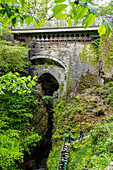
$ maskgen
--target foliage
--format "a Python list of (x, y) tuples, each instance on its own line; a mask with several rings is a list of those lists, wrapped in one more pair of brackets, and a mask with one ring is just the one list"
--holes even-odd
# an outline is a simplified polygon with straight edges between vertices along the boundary
[(90, 141), (85, 141), (87, 142), (80, 146), (80, 144), (79, 143), (77, 149), (76, 147), (74, 152), (73, 144), (70, 148), (69, 163), (67, 167), (68, 170), (76, 168), (77, 170), (85, 168), (98, 170), (99, 169), (104, 169), (113, 159), (112, 154), (113, 150), (112, 146), (113, 140), (113, 136), (111, 135), (112, 133), (113, 123), (107, 123), (102, 124), (97, 124), (94, 128), (90, 133)]
[(100, 6), (99, 15), (102, 16), (108, 15), (109, 17), (109, 15), (112, 16), (113, 16), (113, 0), (108, 1), (110, 2), (106, 2), (106, 5), (102, 6)]
[[(103, 108), (99, 108), (96, 110), (94, 110), (94, 114), (97, 116), (105, 115), (104, 109)], [(97, 108), (97, 105), (96, 106)]]
[[(92, 83), (92, 85), (90, 89), (89, 88), (85, 90), (82, 94), (77, 93), (77, 95), (73, 98), (70, 101), (66, 102), (65, 97), (62, 97), (56, 101), (54, 101), (54, 109), (53, 107), (54, 112), (53, 116), (54, 132), (52, 140), (52, 149), (49, 156), (48, 163), (48, 169), (55, 169), (55, 159), (58, 159), (60, 154), (59, 151), (55, 156), (56, 150), (56, 149), (61, 146), (57, 143), (62, 141), (62, 136), (63, 138), (62, 132), (65, 131), (65, 134), (66, 142), (68, 142), (69, 136), (69, 131), (71, 131), (73, 139), (79, 139), (81, 129), (85, 130), (84, 131), (84, 137), (86, 132), (87, 135), (91, 129), (94, 136), (91, 136), (91, 141), (90, 138), (86, 139), (82, 144), (80, 143), (71, 144), (69, 153), (69, 157), (68, 163), (66, 168), (69, 170), (75, 169), (77, 170), (84, 169), (85, 167), (89, 169), (103, 169), (113, 160), (112, 153), (113, 150), (112, 147), (113, 136), (112, 133), (113, 122), (111, 125), (110, 121), (113, 117), (112, 115), (113, 111), (112, 99), (113, 93), (113, 82), (106, 84), (102, 87), (97, 88), (97, 86), (95, 86), (95, 81), (94, 83), (94, 87)], [(109, 124), (104, 124), (104, 122), (107, 116)], [(95, 115), (94, 110), (98, 111), (98, 116)], [(93, 139), (96, 140), (97, 138), (96, 144), (93, 143)], [(103, 106), (103, 100), (106, 100), (106, 102)], [(102, 123), (96, 126), (96, 124), (100, 122)]]
[[(3, 169), (7, 169), (9, 166), (10, 170), (12, 166), (13, 167), (12, 169), (14, 168), (15, 169), (13, 166), (15, 165), (15, 160), (20, 161), (24, 160), (23, 159), (24, 154), (23, 154), (22, 150), (23, 150), (21, 145), (20, 144), (20, 140), (19, 131), (17, 130), (12, 130), (10, 129), (6, 131), (1, 130), (1, 127), (0, 129), (0, 170), (1, 168)], [(3, 127), (3, 123), (2, 121), (2, 125)]]
[(18, 72), (14, 72), (16, 73), (14, 74), (10, 72), (10, 73), (7, 74), (2, 76), (1, 78), (0, 76), (0, 94), (4, 94), (9, 91), (9, 92), (11, 91), (12, 93), (16, 93), (20, 94), (24, 93), (28, 92), (26, 93), (31, 93), (31, 88), (36, 85), (36, 82), (34, 81), (37, 77), (38, 76), (34, 76), (33, 80), (31, 80), (31, 76), (30, 75), (27, 77), (20, 77), (20, 74)]
[(1, 106), (0, 111), (0, 169), (11, 169), (13, 170), (17, 168), (17, 167), (16, 163), (21, 162), (23, 161), (24, 153), (25, 151), (29, 153), (30, 153), (32, 147), (36, 146), (36, 142), (40, 140), (40, 136), (34, 132), (34, 131), (31, 126), (30, 121), (32, 120), (34, 111), (35, 111), (35, 99), (34, 101), (35, 96), (31, 93), (32, 89), (32, 87), (36, 84), (34, 80), (36, 79), (36, 75), (32, 81), (30, 76), (26, 77), (20, 77), (19, 73), (16, 72), (15, 74), (11, 73), (9, 73), (1, 77), (0, 78), (0, 93), (1, 91), (0, 98), (0, 102)]
[(70, 76), (69, 65), (68, 67), (67, 75), (66, 86), (66, 96), (68, 96), (68, 92), (69, 92), (71, 85)]
[(45, 23), (44, 19), (47, 19), (48, 15), (48, 11), (52, 6), (52, 0), (29, 0), (29, 2), (27, 3), (29, 11), (30, 11), (30, 14), (35, 15), (39, 14), (38, 15), (38, 19), (39, 17), (40, 21)]
[[(79, 23), (79, 19), (83, 18), (82, 25), (84, 25), (84, 28), (90, 27), (93, 23), (95, 19), (98, 14), (97, 14), (99, 7), (95, 5), (92, 5), (94, 4), (87, 1), (81, 1), (77, 0), (72, 2), (73, 1), (69, 1), (68, 5), (67, 6), (66, 0), (56, 0), (54, 1), (56, 5), (55, 6), (53, 9), (53, 16), (54, 16), (59, 20), (67, 19), (67, 22), (70, 28), (72, 26), (73, 20), (77, 25)], [(99, 28), (98, 32), (102, 35), (106, 33), (110, 36), (111, 36), (111, 30), (110, 26), (108, 22), (105, 18), (103, 18), (102, 23), (102, 24)], [(65, 11), (67, 10), (68, 12)]]
[(112, 57), (113, 53), (113, 42), (112, 38), (110, 39), (106, 36), (101, 36), (99, 43), (98, 40), (94, 41), (91, 45), (90, 43), (89, 50), (87, 44), (83, 47), (82, 53), (80, 54), (81, 62), (87, 62), (91, 64), (91, 66), (96, 67), (98, 69), (98, 73), (100, 76), (100, 72), (103, 67), (105, 72), (109, 72), (113, 65), (113, 61)]
[(64, 88), (64, 83), (62, 81), (59, 88), (59, 94), (60, 96), (63, 92)]
[(26, 58), (27, 58), (27, 49), (24, 48), (26, 47), (23, 47), (17, 44), (15, 45), (10, 41), (5, 40), (3, 39), (8, 39), (9, 36), (10, 40), (12, 35), (8, 30), (9, 29), (5, 29), (3, 34), (1, 38), (0, 36), (0, 47), (1, 45), (0, 52), (0, 76), (5, 74), (11, 71), (11, 72), (15, 73), (13, 72), (18, 72), (22, 75), (28, 72), (28, 65), (29, 63)]
[[(38, 9), (37, 6), (37, 1), (25, 0), (27, 1), (21, 0), (9, 0), (11, 1), (5, 0), (0, 0), (0, 9), (1, 7), (0, 14), (0, 20), (1, 18), (0, 27), (0, 34), (2, 29), (2, 28), (7, 26), (7, 24), (11, 25), (11, 23), (14, 27), (18, 25), (18, 21), (19, 21), (21, 26), (23, 26), (24, 20), (26, 24), (29, 25), (33, 22), (34, 22), (35, 27), (38, 28), (43, 24), (41, 23), (45, 23), (44, 17), (45, 19), (45, 15), (47, 15), (48, 3), (49, 5), (48, 1), (42, 0), (38, 2)], [(79, 19), (83, 18), (82, 25), (84, 25), (84, 28), (90, 27), (93, 23), (97, 14), (99, 7), (87, 1), (80, 1), (78, 0), (74, 2), (68, 1), (69, 4), (63, 2), (66, 2), (66, 0), (56, 0), (54, 1), (56, 5), (53, 7), (53, 16), (48, 19), (50, 19), (54, 17), (56, 17), (57, 20), (60, 20), (67, 19), (67, 22), (70, 27), (72, 26), (73, 19), (75, 23), (78, 24), (79, 20)], [(107, 33), (110, 37), (111, 35), (111, 29), (109, 24), (107, 20), (103, 18), (102, 23), (103, 24), (99, 27), (99, 31), (98, 31), (100, 35)], [(37, 13), (39, 13), (39, 18), (37, 14)], [(34, 14), (36, 15), (31, 15)], [(66, 11), (67, 9), (67, 13)]]
[(41, 21), (39, 20), (37, 16), (33, 16), (29, 13), (30, 11), (29, 12), (29, 7), (31, 4), (29, 1), (19, 0), (20, 1), (16, 0), (0, 0), (0, 21), (1, 19), (0, 26), (0, 33), (2, 33), (1, 30), (3, 27), (7, 27), (7, 24), (11, 25), (11, 23), (14, 27), (17, 26), (18, 22), (20, 22), (20, 25), (23, 26), (24, 21), (29, 25), (33, 21), (34, 21), (34, 25), (37, 27), (41, 27), (40, 26)]
[(51, 149), (49, 156), (51, 158), (53, 159), (49, 159), (47, 163), (47, 165), (48, 169), (53, 170), (51, 169), (56, 169), (56, 160), (58, 159), (60, 155), (61, 143), (57, 141), (57, 148), (55, 144), (53, 147), (54, 149), (53, 153)]
[(48, 95), (42, 97), (44, 102), (45, 105), (46, 103), (46, 105), (50, 103), (53, 104), (53, 97), (51, 96), (46, 96)]

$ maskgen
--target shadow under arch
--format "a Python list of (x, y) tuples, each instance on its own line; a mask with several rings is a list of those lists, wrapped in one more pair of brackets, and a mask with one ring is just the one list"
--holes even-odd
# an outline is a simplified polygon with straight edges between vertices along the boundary
[(38, 78), (38, 83), (41, 84), (43, 93), (45, 94), (43, 95), (53, 96), (53, 93), (59, 89), (59, 83), (55, 77), (50, 73), (44, 73), (40, 74), (40, 76)]

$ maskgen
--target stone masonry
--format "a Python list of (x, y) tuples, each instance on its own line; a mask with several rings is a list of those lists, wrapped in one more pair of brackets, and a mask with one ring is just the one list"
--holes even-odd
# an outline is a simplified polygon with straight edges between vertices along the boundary
[[(28, 53), (28, 57), (32, 64), (32, 66), (30, 69), (30, 74), (33, 76), (37, 75), (38, 79), (42, 74), (46, 73), (49, 73), (54, 76), (57, 81), (58, 81), (59, 85), (60, 85), (62, 81), (64, 85), (64, 93), (66, 90), (66, 80), (68, 68), (69, 68), (70, 76), (71, 86), (73, 93), (76, 91), (77, 86), (79, 83), (81, 79), (81, 77), (85, 75), (88, 70), (89, 70), (89, 72), (93, 74), (97, 74), (96, 70), (93, 68), (91, 68), (90, 64), (86, 63), (81, 63), (80, 58), (80, 54), (85, 43), (90, 44), (92, 40), (93, 40), (98, 37), (99, 37), (98, 34), (97, 30), (84, 30), (79, 29), (79, 31), (69, 31), (61, 32), (58, 30), (55, 32), (53, 29), (51, 33), (49, 30), (45, 30), (45, 34), (43, 29), (43, 33), (35, 33), (34, 29), (32, 34), (32, 30), (28, 33), (25, 32), (25, 30), (23, 34), (21, 30), (21, 34), (15, 34), (14, 39), (15, 37), (15, 41), (24, 42), (28, 44), (28, 48), (30, 48), (30, 50)], [(36, 60), (40, 59), (44, 59), (46, 58), (50, 59), (59, 63), (59, 66), (42, 67), (34, 66), (33, 64)]]

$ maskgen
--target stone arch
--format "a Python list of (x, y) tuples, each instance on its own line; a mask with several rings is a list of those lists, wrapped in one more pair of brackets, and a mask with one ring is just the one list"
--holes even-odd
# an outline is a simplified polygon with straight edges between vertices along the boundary
[(30, 58), (30, 60), (39, 59), (40, 58), (44, 58), (48, 59), (53, 60), (61, 64), (64, 69), (67, 70), (67, 68), (65, 64), (63, 63), (65, 62), (63, 62), (58, 59), (51, 56), (34, 56)]
[(60, 86), (61, 81), (59, 80), (61, 79), (58, 79), (57, 75), (52, 72), (51, 70), (47, 69), (45, 70), (44, 70), (37, 75), (37, 78), (40, 78), (40, 76), (46, 73), (47, 73), (51, 74), (58, 82)]
[(48, 72), (43, 72), (43, 75), (42, 73), (38, 76), (40, 76), (38, 79), (38, 83), (41, 84), (42, 90), (44, 95), (46, 95), (53, 96), (54, 92), (58, 91), (59, 87), (60, 86), (58, 81), (55, 76)]

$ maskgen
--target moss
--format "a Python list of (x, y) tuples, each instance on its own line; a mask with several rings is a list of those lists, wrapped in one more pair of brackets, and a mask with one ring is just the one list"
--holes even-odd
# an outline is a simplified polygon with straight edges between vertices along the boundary
[(86, 74), (86, 75), (81, 77), (81, 80), (79, 84), (78, 91), (78, 92), (82, 92), (83, 91), (87, 88), (91, 88), (90, 87), (94, 86), (98, 87), (98, 82), (97, 75), (91, 74), (88, 70)]

